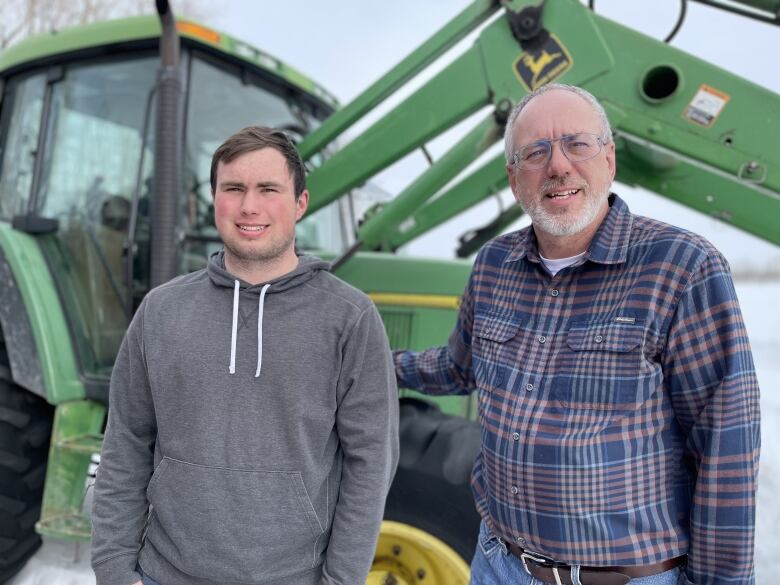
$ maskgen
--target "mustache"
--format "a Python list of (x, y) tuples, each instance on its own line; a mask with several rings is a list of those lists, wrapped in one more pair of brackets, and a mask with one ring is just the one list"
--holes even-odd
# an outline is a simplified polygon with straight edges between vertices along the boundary
[(588, 184), (583, 180), (576, 180), (556, 177), (545, 180), (546, 181), (539, 187), (539, 193), (542, 194), (557, 190), (563, 187), (572, 187), (580, 189), (584, 191), (588, 189)]

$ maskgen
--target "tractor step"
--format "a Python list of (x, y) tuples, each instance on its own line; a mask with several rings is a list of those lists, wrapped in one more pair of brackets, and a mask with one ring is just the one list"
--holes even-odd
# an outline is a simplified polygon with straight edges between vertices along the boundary
[(66, 540), (89, 540), (91, 536), (91, 523), (89, 517), (79, 514), (74, 513), (58, 515), (41, 519), (36, 525), (37, 532), (45, 536)]
[(56, 446), (64, 451), (90, 455), (94, 453), (100, 453), (102, 448), (103, 434), (82, 434), (57, 441)]
[(87, 498), (93, 474), (94, 460), (93, 454), (100, 453), (102, 446), (102, 435), (106, 406), (88, 399), (61, 403), (56, 406), (40, 521), (36, 525), (36, 531), (42, 535), (63, 540), (83, 541), (90, 539), (91, 527)]

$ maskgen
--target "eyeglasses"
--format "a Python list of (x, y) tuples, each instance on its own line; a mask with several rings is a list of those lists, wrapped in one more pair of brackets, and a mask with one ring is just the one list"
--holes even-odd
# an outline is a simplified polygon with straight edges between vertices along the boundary
[(538, 169), (547, 165), (551, 159), (553, 143), (560, 142), (562, 151), (570, 162), (582, 162), (593, 158), (600, 153), (605, 143), (605, 139), (598, 135), (589, 133), (577, 133), (549, 140), (540, 140), (522, 147), (513, 153), (513, 165), (520, 169), (529, 170)]

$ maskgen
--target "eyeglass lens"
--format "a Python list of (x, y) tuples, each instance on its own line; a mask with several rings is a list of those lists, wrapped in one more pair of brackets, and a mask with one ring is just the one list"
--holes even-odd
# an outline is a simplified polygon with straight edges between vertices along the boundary
[(602, 149), (601, 141), (597, 135), (586, 133), (577, 133), (579, 134), (568, 135), (552, 140), (541, 140), (522, 147), (517, 153), (517, 162), (520, 167), (526, 169), (540, 168), (548, 163), (551, 157), (553, 143), (559, 141), (563, 152), (570, 162), (580, 162), (595, 157)]

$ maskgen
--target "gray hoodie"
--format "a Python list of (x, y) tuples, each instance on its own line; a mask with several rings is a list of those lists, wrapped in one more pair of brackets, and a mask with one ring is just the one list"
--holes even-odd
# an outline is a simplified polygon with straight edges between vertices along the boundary
[(140, 579), (135, 566), (163, 585), (359, 585), (364, 583), (372, 559), (386, 496), (398, 458), (398, 409), (394, 370), (382, 322), (368, 297), (330, 274), (326, 262), (303, 255), (295, 271), (267, 283), (253, 286), (238, 280), (225, 271), (223, 254), (213, 255), (207, 269), (174, 279), (150, 292), (136, 313), (119, 352), (112, 374), (107, 428), (94, 492), (92, 562), (98, 585), (129, 585)]

